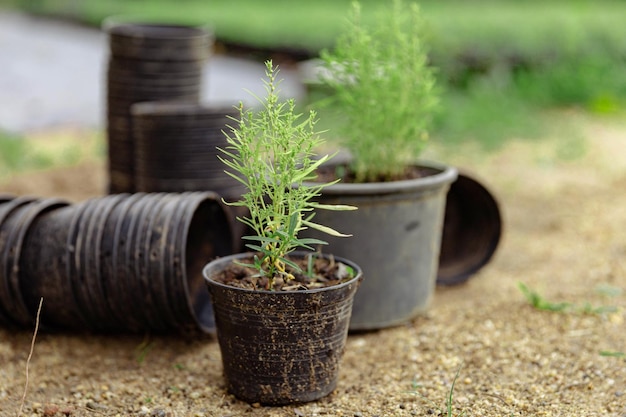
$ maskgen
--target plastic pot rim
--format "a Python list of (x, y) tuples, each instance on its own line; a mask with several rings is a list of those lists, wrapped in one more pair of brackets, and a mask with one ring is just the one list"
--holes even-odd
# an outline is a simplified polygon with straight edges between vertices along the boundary
[[(381, 195), (401, 193), (409, 193), (418, 189), (422, 190), (435, 189), (439, 188), (443, 185), (452, 183), (456, 180), (458, 173), (457, 168), (439, 163), (428, 161), (420, 161), (413, 165), (422, 168), (433, 169), (439, 171), (433, 174), (414, 179), (383, 182), (357, 183), (350, 183), (340, 182), (324, 188), (321, 193), (324, 195)], [(317, 183), (304, 183), (307, 185), (314, 185)]]
[[(205, 265), (202, 271), (203, 276), (206, 282), (214, 286), (236, 291), (253, 293), (268, 294), (276, 297), (287, 296), (292, 296), (295, 294), (301, 294), (305, 295), (329, 291), (346, 287), (363, 278), (363, 270), (354, 262), (345, 258), (324, 253), (320, 255), (324, 258), (332, 258), (351, 267), (355, 272), (355, 276), (347, 281), (331, 286), (313, 289), (286, 291), (274, 291), (259, 289), (251, 289), (235, 287), (213, 280), (211, 273), (214, 270), (222, 270), (225, 268), (219, 268), (215, 265), (226, 265), (235, 260), (254, 256), (254, 252), (243, 252), (214, 259)], [(288, 255), (291, 257), (303, 257), (309, 255), (315, 255), (317, 252), (295, 251)]]
[(158, 41), (159, 40), (189, 40), (202, 41), (206, 39), (210, 44), (214, 38), (214, 31), (212, 26), (206, 22), (198, 22), (189, 24), (171, 21), (167, 22), (162, 20), (150, 19), (145, 16), (134, 15), (130, 14), (119, 14), (109, 16), (104, 19), (101, 24), (102, 30), (110, 35), (116, 36), (142, 39), (147, 38)]

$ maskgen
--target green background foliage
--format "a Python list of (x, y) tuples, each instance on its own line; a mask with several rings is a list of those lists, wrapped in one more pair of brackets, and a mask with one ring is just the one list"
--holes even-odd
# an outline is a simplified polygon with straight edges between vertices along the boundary
[[(604, 117), (623, 116), (626, 99), (626, 2), (615, 0), (425, 0), (419, 2), (424, 20), (431, 61), (438, 69), (438, 84), (442, 91), (440, 111), (436, 116), (432, 136), (438, 142), (454, 146), (463, 142), (474, 141), (489, 149), (497, 147), (510, 138), (536, 138), (554, 133), (554, 123), (547, 109), (572, 107)], [(121, 14), (174, 22), (211, 25), (220, 46), (243, 45), (267, 49), (258, 56), (264, 60), (281, 48), (313, 58), (324, 48), (331, 48), (346, 22), (351, 0), (212, 0), (208, 2), (204, 0), (4, 0), (4, 7), (20, 8), (35, 13), (66, 18), (97, 26), (108, 16)], [(390, 3), (377, 0), (362, 0), (363, 20), (371, 24)], [(333, 127), (324, 125), (324, 114), (320, 113), (320, 128)]]

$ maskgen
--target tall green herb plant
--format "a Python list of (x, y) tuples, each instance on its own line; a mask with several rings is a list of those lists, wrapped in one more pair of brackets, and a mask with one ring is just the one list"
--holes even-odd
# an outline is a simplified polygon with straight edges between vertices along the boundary
[(312, 110), (306, 119), (296, 112), (294, 99), (280, 102), (278, 91), (278, 69), (273, 66), (271, 61), (267, 61), (265, 86), (267, 94), (265, 98), (255, 97), (262, 105), (261, 111), (243, 110), (243, 104), (239, 104), (240, 116), (236, 125), (226, 132), (228, 146), (219, 150), (224, 154), (218, 158), (229, 168), (226, 172), (245, 186), (246, 190), (241, 200), (229, 204), (249, 209), (249, 216), (237, 218), (251, 228), (256, 234), (243, 237), (249, 242), (245, 245), (256, 253), (253, 264), (247, 265), (256, 269), (259, 276), (267, 277), (271, 289), (275, 278), (280, 277), (287, 281), (294, 278), (286, 266), (300, 272), (300, 267), (286, 257), (297, 248), (314, 249), (312, 245), (327, 244), (322, 240), (298, 237), (299, 232), (310, 227), (334, 236), (345, 237), (349, 236), (312, 221), (315, 209), (352, 210), (356, 207), (340, 205), (324, 205), (312, 201), (324, 187), (336, 183), (309, 183), (316, 178), (316, 169), (329, 159), (329, 154), (318, 158), (314, 150), (323, 142), (315, 130), (316, 114)]
[(428, 61), (428, 50), (424, 40), (424, 24), (417, 4), (405, 5), (402, 0), (394, 0), (392, 6), (370, 25), (365, 25), (361, 17), (361, 8), (358, 2), (353, 3), (347, 28), (339, 38), (333, 50), (322, 52), (323, 72), (322, 83), (333, 91), (332, 107), (342, 119), (341, 144), (349, 150), (354, 158), (351, 167), (358, 182), (386, 181), (401, 178), (407, 167), (415, 162), (427, 141), (433, 113), (438, 103), (434, 71)]

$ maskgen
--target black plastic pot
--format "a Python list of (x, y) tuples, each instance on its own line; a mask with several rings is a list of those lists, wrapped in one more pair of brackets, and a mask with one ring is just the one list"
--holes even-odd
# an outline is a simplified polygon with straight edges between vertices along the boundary
[(455, 285), (465, 282), (474, 274), (489, 262), (496, 250), (502, 233), (502, 223), (499, 206), (492, 193), (485, 187), (484, 183), (464, 172), (460, 172), (457, 179), (450, 187), (447, 197), (443, 231), (443, 236), (437, 278), (437, 285)]
[(69, 227), (76, 212), (75, 206), (67, 206), (41, 215), (33, 223), (24, 240), (23, 251), (20, 267), (23, 279), (22, 286), (25, 302), (31, 311), (36, 311), (40, 298), (45, 298), (40, 319), (42, 329), (63, 329), (84, 330), (88, 328), (82, 313), (78, 308), (72, 289), (72, 284), (67, 273), (68, 263), (67, 246)]
[(308, 229), (303, 235), (321, 239), (330, 243), (323, 250), (354, 261), (363, 268), (365, 279), (355, 298), (350, 330), (373, 330), (397, 325), (407, 321), (428, 309), (435, 289), (447, 191), (458, 175), (455, 168), (440, 164), (423, 162), (419, 166), (428, 174), (418, 179), (379, 183), (339, 183), (323, 189), (319, 202), (327, 204), (345, 204), (359, 207), (354, 211), (339, 211), (317, 210), (314, 221), (354, 236), (348, 239), (330, 236)]
[(279, 405), (312, 401), (323, 397), (335, 389), (338, 380), (339, 364), (345, 345), (351, 313), (352, 301), (362, 276), (361, 270), (356, 264), (341, 258), (334, 258), (353, 268), (357, 276), (348, 282), (332, 287), (313, 290), (284, 292), (280, 291), (255, 291), (227, 286), (212, 280), (212, 276), (232, 263), (250, 255), (245, 253), (222, 258), (209, 263), (203, 272), (211, 297), (215, 314), (218, 338), (228, 391), (246, 402)]
[(10, 243), (9, 236), (12, 231), (11, 227), (6, 223), (14, 211), (18, 209), (22, 206), (34, 201), (34, 198), (28, 197), (19, 197), (15, 198), (9, 195), (3, 195), (0, 204), (0, 324), (9, 324), (16, 325), (15, 320), (10, 311), (12, 308), (12, 295), (9, 288), (10, 286), (6, 270), (9, 266), (3, 254), (3, 248), (8, 247)]
[(68, 205), (70, 203), (57, 199), (37, 199), (29, 197), (18, 197), (13, 200), (0, 206), (0, 316), (4, 316), (6, 323), (19, 326), (31, 326), (35, 320), (37, 307), (28, 302), (27, 291), (30, 284), (29, 276), (23, 273), (21, 266), (24, 261), (29, 258), (24, 254), (26, 245), (26, 237), (37, 218), (45, 213)]

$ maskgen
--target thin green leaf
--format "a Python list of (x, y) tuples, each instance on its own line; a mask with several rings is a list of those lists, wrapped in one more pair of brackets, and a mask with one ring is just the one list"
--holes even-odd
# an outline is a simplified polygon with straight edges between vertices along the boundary
[(347, 234), (343, 234), (327, 226), (325, 226), (309, 221), (303, 221), (303, 224), (311, 228), (330, 235), (332, 236), (339, 237), (351, 237), (352, 235)]
[(298, 212), (293, 212), (289, 217), (289, 225), (288, 223), (289, 236), (294, 236), (295, 234), (296, 227), (298, 226), (298, 222), (300, 215)]
[(257, 241), (259, 241), (263, 243), (276, 243), (280, 242), (280, 240), (275, 238), (264, 236), (259, 236), (252, 235), (248, 236), (244, 236), (243, 239)]
[(359, 209), (357, 208), (359, 207), (348, 205), (332, 205), (313, 202), (309, 204), (315, 209), (319, 209), (335, 211), (351, 211)]
[(611, 357), (624, 358), (626, 357), (626, 353), (625, 352), (613, 351), (600, 351), (600, 355), (606, 357)]
[(311, 238), (299, 238), (298, 241), (300, 244), (307, 245), (328, 245), (328, 242), (319, 239)]
[(297, 264), (290, 260), (283, 257), (280, 258), (280, 262), (281, 261), (292, 268), (293, 268), (293, 270), (297, 272), (301, 272), (301, 268)]

